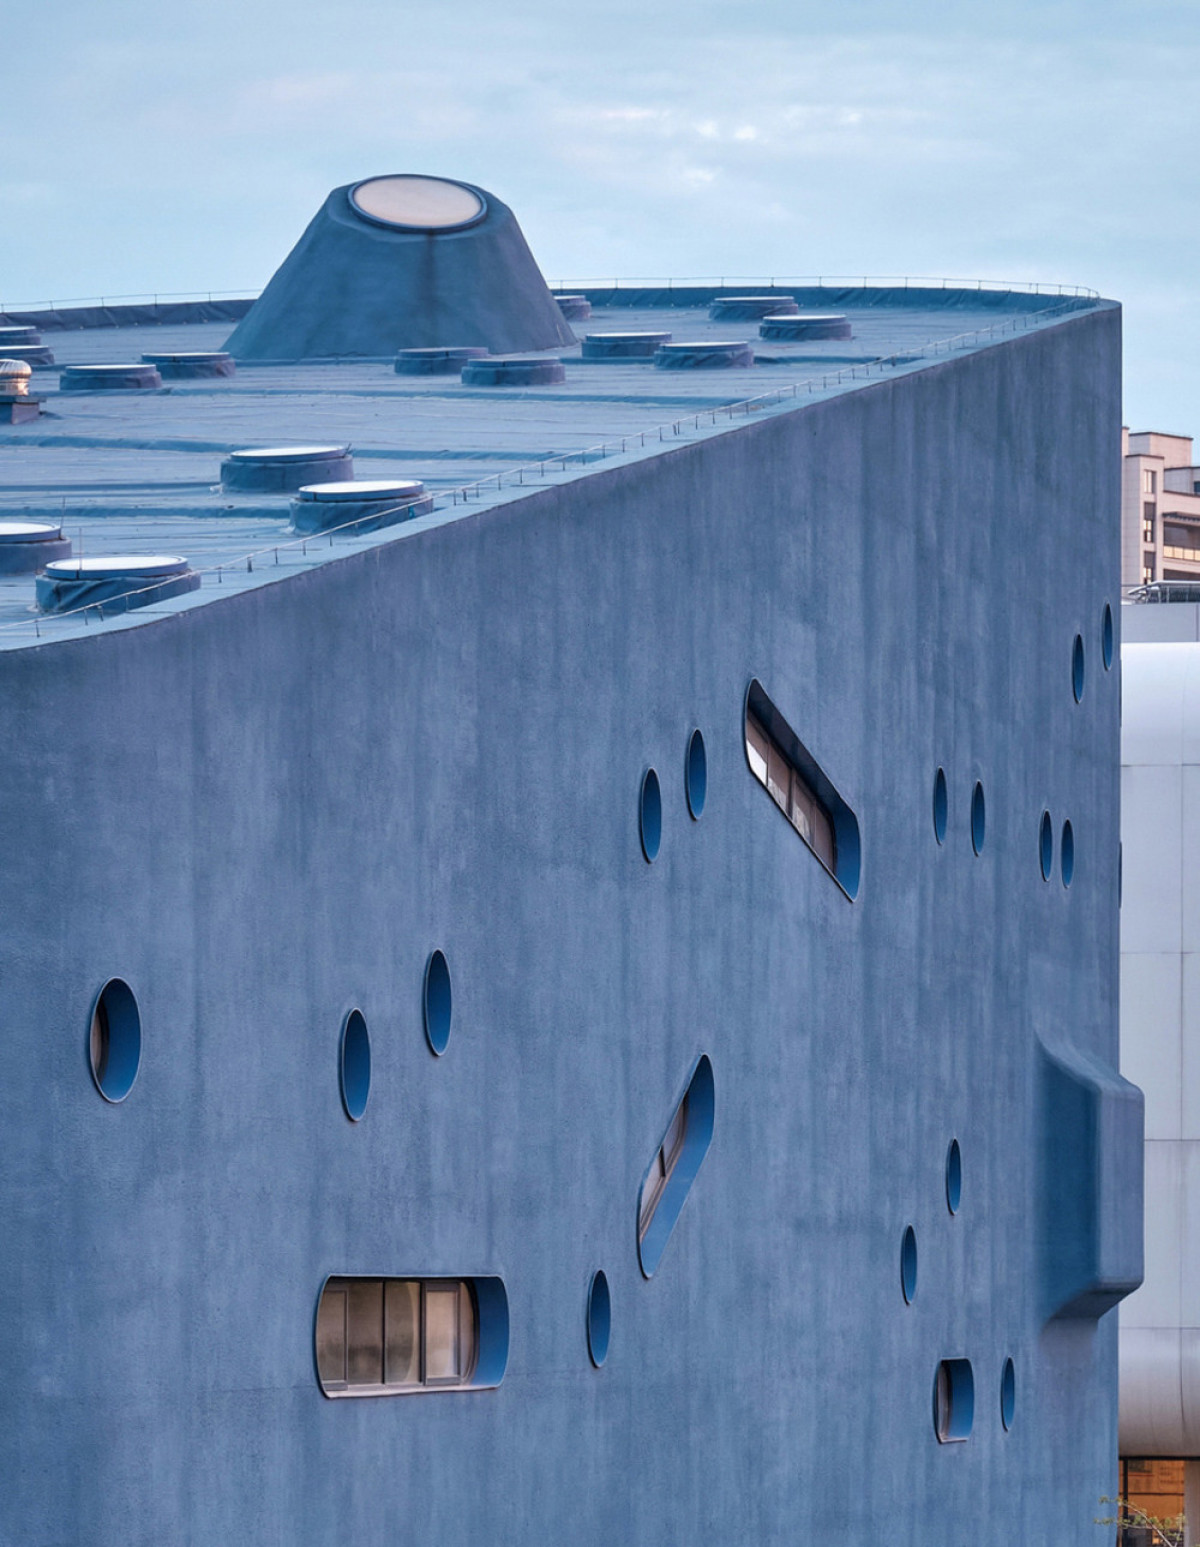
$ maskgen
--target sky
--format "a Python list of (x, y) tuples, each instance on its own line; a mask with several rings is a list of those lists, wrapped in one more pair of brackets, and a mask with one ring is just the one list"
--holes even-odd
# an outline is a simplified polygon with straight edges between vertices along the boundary
[(8, 106), (0, 150), (0, 305), (154, 293), (255, 292), (268, 281), (332, 186), (400, 170), (458, 177), (488, 189), (513, 208), (548, 280), (918, 275), (1083, 284), (1124, 303), (1127, 420), (1133, 428), (1200, 434), (1200, 0), (1006, 0), (845, 0), (820, 6), (809, 0), (423, 0), (204, 0), (0, 0), (0, 83)]

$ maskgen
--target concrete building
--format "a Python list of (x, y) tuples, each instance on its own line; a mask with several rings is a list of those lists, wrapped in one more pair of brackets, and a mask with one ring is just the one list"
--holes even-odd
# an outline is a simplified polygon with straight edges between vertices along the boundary
[[(321, 356), (262, 366), (222, 350), (235, 312), (142, 309), (0, 318), (51, 333), (62, 376), (34, 367), (42, 418), (4, 428), (0, 587), (0, 1132), (0, 1541), (20, 1544), (495, 1547), (699, 1544), (1090, 1544), (1117, 1477), (1117, 1303), (1141, 1281), (1142, 1097), (1118, 1072), (1119, 308), (1093, 296), (869, 285), (588, 292), (572, 344), (501, 360), (465, 332), (391, 359), (387, 333), (321, 330)], [(445, 298), (485, 192), (453, 184), (428, 198), (358, 186), (331, 195), (327, 217), (417, 229), (428, 294)]]
[(1167, 580), (1200, 580), (1200, 467), (1193, 464), (1193, 438), (1149, 432), (1131, 434), (1123, 428), (1122, 497), (1122, 585), (1127, 588)]

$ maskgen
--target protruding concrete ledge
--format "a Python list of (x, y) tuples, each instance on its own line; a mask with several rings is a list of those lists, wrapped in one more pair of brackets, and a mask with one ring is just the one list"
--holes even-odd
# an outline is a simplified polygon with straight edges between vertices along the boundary
[(566, 373), (562, 360), (546, 358), (503, 358), (473, 361), (464, 366), (461, 373), (462, 383), (470, 385), (499, 386), (522, 386), (561, 383), (565, 381)]
[(156, 367), (164, 380), (194, 379), (234, 376), (236, 369), (235, 362), (229, 353), (222, 351), (196, 351), (172, 353), (144, 353), (141, 361)]
[(488, 357), (489, 351), (483, 346), (457, 346), (438, 348), (412, 348), (400, 350), (395, 356), (394, 369), (397, 374), (414, 375), (459, 375), (464, 364), (476, 359)]
[(201, 586), (201, 577), (191, 569), (187, 558), (171, 555), (111, 555), (103, 557), (68, 559), (49, 563), (35, 581), (37, 605), (46, 613), (66, 612), (95, 605), (108, 613), (118, 613), (157, 604), (172, 597), (196, 590)]
[(426, 514), (434, 507), (421, 480), (405, 480), (368, 480), (326, 483), (300, 489), (291, 506), (292, 525), (299, 534), (314, 534), (342, 527), (359, 532), (369, 532)]
[(581, 358), (586, 361), (597, 361), (642, 359), (651, 360), (658, 348), (672, 341), (671, 332), (638, 332), (595, 334), (586, 335), (582, 344)]
[(592, 312), (591, 303), (585, 295), (579, 294), (556, 294), (554, 298), (557, 302), (563, 317), (567, 320), (582, 320), (591, 316)]
[(94, 391), (154, 389), (161, 387), (163, 378), (155, 367), (140, 363), (120, 363), (65, 366), (62, 370), (59, 379), (59, 391)]
[(847, 340), (852, 337), (851, 323), (843, 314), (798, 314), (792, 315), (771, 315), (761, 321), (759, 330), (761, 338), (776, 341), (801, 341), (825, 339)]
[(72, 549), (70, 540), (64, 538), (60, 524), (24, 521), (1, 521), (0, 526), (0, 574), (34, 574), (50, 562), (69, 558)]
[(713, 301), (708, 314), (712, 320), (725, 321), (754, 321), (770, 315), (780, 315), (798, 312), (799, 308), (795, 298), (788, 294), (772, 295), (723, 297)]
[(254, 448), (233, 452), (221, 463), (221, 486), (227, 492), (293, 493), (307, 485), (348, 480), (353, 477), (353, 460), (346, 445), (310, 446)]
[(667, 344), (660, 347), (654, 355), (654, 365), (661, 369), (715, 369), (753, 366), (754, 354), (751, 344), (745, 341), (693, 341)]

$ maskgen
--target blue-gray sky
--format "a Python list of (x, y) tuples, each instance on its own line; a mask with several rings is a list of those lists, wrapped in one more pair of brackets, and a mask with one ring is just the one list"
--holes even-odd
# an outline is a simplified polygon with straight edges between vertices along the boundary
[(1133, 426), (1200, 434), (1200, 0), (899, 3), (895, 0), (603, 0), (446, 0), (418, 5), (409, 0), (205, 0), (0, 0), (0, 71), (7, 116), (0, 152), (0, 303), (148, 292), (241, 291), (262, 287), (331, 186), (381, 172), (407, 170), (458, 176), (491, 189), (512, 206), (551, 281), (610, 276), (938, 275), (1082, 282), (1126, 304), (1126, 414)]

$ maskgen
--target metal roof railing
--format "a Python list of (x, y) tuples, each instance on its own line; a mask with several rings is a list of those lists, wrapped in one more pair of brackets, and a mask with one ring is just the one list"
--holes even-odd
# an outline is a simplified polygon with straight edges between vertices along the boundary
[(1054, 282), (902, 275), (874, 276), (765, 276), (724, 275), (692, 277), (595, 278), (556, 282), (549, 287), (555, 291), (598, 289), (618, 289), (729, 288), (733, 286), (760, 286), (770, 289), (793, 287), (959, 289), (971, 291), (1006, 292), (1053, 297), (1070, 297), (1093, 300), (1100, 299), (1099, 292), (1085, 286)]
[[(883, 288), (920, 288), (953, 289), (1099, 299), (1099, 293), (1089, 287), (1055, 282), (910, 275), (861, 276), (764, 276), (760, 274), (687, 277), (607, 277), (553, 282), (551, 290), (618, 289), (728, 288), (732, 286), (760, 286), (770, 289), (790, 287)], [(256, 299), (261, 292), (257, 287), (222, 291), (137, 293), (16, 302), (0, 301), (0, 312), (62, 309), (68, 307), (85, 307)]]

